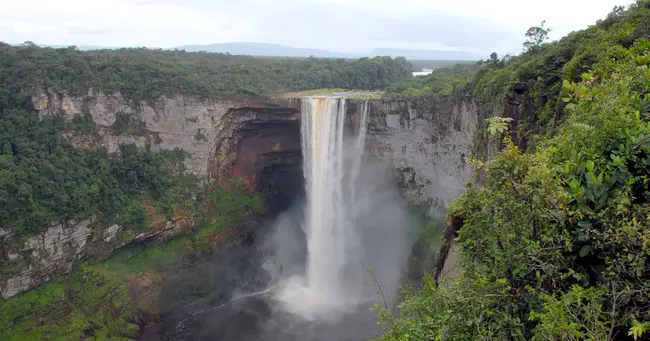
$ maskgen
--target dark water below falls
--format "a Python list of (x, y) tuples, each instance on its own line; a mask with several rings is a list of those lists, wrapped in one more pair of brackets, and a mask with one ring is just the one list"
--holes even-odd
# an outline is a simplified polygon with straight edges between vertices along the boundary
[[(235, 248), (214, 257), (207, 262), (170, 278), (163, 283), (162, 299), (169, 308), (162, 322), (148, 326), (139, 340), (146, 341), (260, 341), (289, 340), (322, 341), (349, 340), (368, 340), (379, 334), (377, 311), (370, 311), (372, 304), (360, 305), (344, 313), (333, 313), (326, 317), (309, 320), (286, 311), (282, 303), (276, 299), (277, 288), (258, 290), (267, 287), (269, 280), (259, 262), (259, 254), (250, 246)], [(200, 294), (211, 291), (219, 299), (213, 304), (181, 305), (191, 296), (196, 295), (197, 285), (204, 285), (208, 289)], [(193, 288), (188, 287), (193, 282)]]
[(267, 295), (260, 295), (236, 300), (224, 306), (194, 315), (178, 324), (176, 335), (166, 337), (162, 340), (210, 341), (214, 340), (231, 341), (259, 341), (292, 340), (326, 341), (343, 340), (368, 340), (377, 333), (376, 315), (366, 307), (360, 307), (354, 312), (336, 317), (338, 321), (329, 321), (323, 320), (307, 321), (277, 309), (277, 304)]

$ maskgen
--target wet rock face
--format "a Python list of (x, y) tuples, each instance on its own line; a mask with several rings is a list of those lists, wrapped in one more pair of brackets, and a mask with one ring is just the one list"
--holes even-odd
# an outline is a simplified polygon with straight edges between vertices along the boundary
[(288, 109), (284, 109), (261, 118), (257, 117), (243, 122), (238, 125), (236, 132), (235, 158), (232, 164), (231, 173), (245, 179), (250, 190), (262, 194), (265, 199), (266, 207), (273, 213), (278, 213), (287, 209), (298, 198), (303, 196), (304, 188), (304, 180), (302, 172), (302, 159), (299, 115), (297, 111), (280, 112)]
[(478, 105), (469, 99), (460, 102), (441, 104), (420, 103), (403, 100), (376, 100), (371, 102), (368, 133), (366, 146), (371, 152), (380, 158), (392, 162), (406, 197), (411, 203), (424, 205), (434, 208), (443, 208), (459, 195), (471, 175), (471, 167), (466, 164), (465, 158), (471, 156), (478, 117)]
[(256, 183), (256, 191), (259, 191), (265, 197), (265, 207), (272, 213), (276, 214), (284, 211), (290, 208), (296, 200), (301, 200), (305, 196), (303, 171), (302, 166), (302, 156), (300, 151), (289, 151), (285, 152), (277, 152), (262, 154), (258, 160), (259, 173), (259, 179)]

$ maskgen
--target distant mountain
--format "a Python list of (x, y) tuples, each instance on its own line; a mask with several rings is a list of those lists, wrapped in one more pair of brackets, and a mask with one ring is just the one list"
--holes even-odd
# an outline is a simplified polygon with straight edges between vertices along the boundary
[(385, 48), (377, 48), (372, 51), (372, 55), (388, 56), (395, 57), (404, 57), (411, 60), (477, 60), (486, 58), (485, 56), (463, 51), (437, 50), (419, 50), (407, 49)]
[(311, 56), (327, 58), (352, 58), (352, 55), (343, 53), (331, 52), (326, 50), (303, 48), (298, 48), (276, 44), (262, 43), (237, 42), (225, 43), (206, 45), (189, 45), (176, 47), (177, 49), (192, 52), (196, 52), (203, 51), (207, 52), (228, 53), (235, 55), (270, 56), (293, 57), (307, 57)]
[(269, 56), (286, 57), (307, 57), (311, 56), (323, 58), (355, 58), (381, 56), (404, 57), (408, 59), (429, 60), (476, 60), (486, 58), (483, 56), (469, 52), (459, 51), (431, 50), (420, 50), (385, 48), (378, 48), (366, 53), (343, 53), (317, 49), (299, 48), (276, 44), (241, 42), (235, 42), (231, 43), (226, 43), (206, 45), (189, 45), (176, 47), (177, 49), (192, 52), (204, 51), (208, 52), (229, 53), (235, 55)]
[[(244, 42), (234, 42), (205, 45), (191, 45), (179, 46), (171, 49), (184, 50), (188, 52), (198, 52), (203, 51), (217, 53), (229, 53), (233, 55), (245, 55), (271, 57), (307, 57), (312, 56), (322, 58), (355, 58), (382, 56), (401, 57), (411, 60), (436, 61), (474, 61), (488, 57), (477, 54), (463, 51), (412, 49), (384, 48), (376, 48), (369, 52), (349, 53), (338, 52), (319, 49), (303, 48), (298, 48), (279, 44)], [(119, 49), (122, 47), (95, 46), (88, 45), (77, 45), (78, 50)], [(39, 45), (42, 47), (52, 47), (56, 48), (67, 47), (60, 45)]]

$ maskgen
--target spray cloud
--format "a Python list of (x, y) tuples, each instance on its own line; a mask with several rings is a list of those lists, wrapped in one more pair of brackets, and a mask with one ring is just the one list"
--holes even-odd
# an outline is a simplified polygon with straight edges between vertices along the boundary
[(398, 193), (396, 182), (387, 166), (364, 153), (368, 118), (369, 102), (358, 104), (355, 123), (350, 124), (347, 115), (347, 101), (343, 98), (317, 97), (302, 99), (301, 134), (306, 196), (304, 207), (292, 209), (279, 217), (272, 238), (276, 266), (284, 270), (281, 276), (277, 298), (285, 309), (299, 316), (309, 319), (338, 317), (355, 310), (361, 305), (373, 302), (389, 304), (394, 298), (404, 273), (412, 236), (403, 202)]

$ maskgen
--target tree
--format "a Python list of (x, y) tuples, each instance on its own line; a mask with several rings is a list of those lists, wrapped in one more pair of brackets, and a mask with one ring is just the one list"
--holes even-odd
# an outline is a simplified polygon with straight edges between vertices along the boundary
[(499, 61), (498, 54), (496, 52), (492, 52), (490, 55), (489, 60), (488, 58), (487, 63), (493, 64), (497, 64)]
[(549, 28), (544, 28), (545, 20), (541, 22), (540, 26), (536, 26), (530, 27), (527, 31), (525, 35), (527, 38), (526, 43), (525, 41), (523, 45), (525, 51), (529, 51), (539, 46), (547, 40), (549, 39), (548, 34), (552, 30)]

